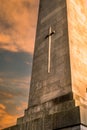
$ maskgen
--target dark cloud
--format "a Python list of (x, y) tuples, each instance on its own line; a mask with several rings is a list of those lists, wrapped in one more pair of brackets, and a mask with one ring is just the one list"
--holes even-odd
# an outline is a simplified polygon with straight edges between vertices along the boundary
[[(6, 79), (5, 79), (3, 83), (0, 83), (1, 84), (0, 87), (0, 103), (4, 104), (5, 107), (6, 105), (6, 110), (9, 114), (13, 115), (18, 114), (18, 110), (17, 112), (16, 108), (21, 106), (21, 102), (26, 102), (28, 101), (29, 87), (29, 80), (27, 80), (27, 84), (26, 82), (24, 86), (24, 83), (23, 83), (25, 79), (21, 79), (21, 83), (18, 81), (14, 82), (14, 80)], [(24, 111), (20, 111), (20, 113), (22, 112)]]
[(27, 8), (28, 9), (32, 8), (31, 7), (31, 3), (28, 1), (23, 0), (22, 2), (23, 6)]
[(25, 90), (29, 88), (29, 80), (27, 77), (27, 83), (23, 84), (25, 83), (23, 83), (25, 79), (21, 79), (21, 83), (18, 81), (7, 79), (3, 79), (4, 82), (0, 83), (0, 96), (1, 98), (0, 99), (4, 100), (3, 99), (2, 97), (4, 97), (4, 99), (10, 98), (8, 99), (20, 96), (25, 97), (26, 97), (27, 91)]
[(0, 72), (1, 72), (0, 76), (3, 76), (2, 74), (3, 72), (4, 76), (8, 77), (12, 78), (13, 76), (13, 78), (16, 77), (20, 78), (21, 77), (29, 76), (31, 72), (32, 60), (32, 55), (30, 53), (24, 52), (12, 52), (4, 50), (0, 50)]
[[(8, 11), (6, 7), (6, 5), (7, 1), (5, 4), (5, 1), (0, 1), (0, 30), (2, 33), (5, 29), (5, 31), (9, 31), (9, 29), (13, 29), (14, 25), (14, 21), (10, 19), (12, 19), (12, 17), (10, 14), (12, 13), (9, 12)], [(9, 13), (9, 17), (8, 18), (8, 13)]]
[[(4, 15), (5, 14), (1, 15), (0, 16), (0, 26), (1, 28), (6, 30), (11, 29), (13, 29), (14, 25), (14, 23), (8, 20)], [(1, 30), (1, 29), (0, 28), (0, 30)]]
[[(14, 115), (19, 113), (20, 112), (16, 110), (16, 108), (20, 108), (21, 104), (21, 102), (27, 102), (28, 98), (29, 90), (29, 82), (30, 82), (29, 78), (31, 74), (32, 59), (32, 55), (30, 53), (24, 52), (12, 52), (1, 49), (0, 52), (0, 103), (4, 104), (6, 106), (6, 110), (9, 114)], [(20, 113), (23, 112), (21, 109)]]
[(36, 9), (38, 4), (38, 0), (34, 1), (35, 0), (32, 0), (32, 2), (28, 0), (22, 0), (22, 5), (26, 8), (31, 11)]
[(0, 48), (2, 48), (3, 44), (6, 46), (9, 46), (9, 43), (2, 43), (0, 41)]
[(23, 113), (23, 107), (21, 111), (18, 111), (15, 109), (19, 107), (23, 105), (21, 103), (23, 102), (28, 103), (29, 86), (29, 83), (30, 85), (28, 78), (27, 80), (27, 84), (26, 82), (24, 86), (24, 83), (23, 83), (25, 79), (21, 79), (21, 85), (19, 81), (14, 82), (14, 80), (6, 79), (5, 79), (3, 83), (0, 83), (0, 103), (4, 105), (6, 108), (6, 110), (9, 114), (14, 115), (21, 113)]

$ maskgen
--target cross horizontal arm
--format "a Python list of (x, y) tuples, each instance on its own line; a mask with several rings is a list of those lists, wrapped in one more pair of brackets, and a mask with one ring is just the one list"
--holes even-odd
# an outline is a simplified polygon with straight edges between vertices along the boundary
[(53, 31), (44, 38), (46, 39), (56, 33), (54, 32), (56, 31)]

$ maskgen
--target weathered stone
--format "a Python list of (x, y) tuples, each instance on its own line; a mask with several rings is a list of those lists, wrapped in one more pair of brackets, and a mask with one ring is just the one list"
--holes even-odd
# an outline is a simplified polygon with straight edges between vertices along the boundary
[[(67, 16), (66, 0), (55, 0), (50, 2), (50, 0), (44, 0), (44, 2), (41, 0), (40, 2), (40, 6), (38, 22), (37, 29), (36, 37), (35, 48), (33, 64), (32, 74), (30, 91), (29, 106), (39, 105), (40, 104), (56, 98), (67, 94), (71, 92), (72, 91), (71, 84), (71, 74), (70, 65), (69, 50), (68, 35)], [(52, 36), (51, 53), (51, 71), (52, 72), (48, 73), (48, 54), (49, 40), (44, 38), (48, 35), (48, 33), (50, 26), (52, 27), (52, 30), (55, 30), (55, 34)], [(46, 6), (50, 5), (49, 6), (49, 7)]]

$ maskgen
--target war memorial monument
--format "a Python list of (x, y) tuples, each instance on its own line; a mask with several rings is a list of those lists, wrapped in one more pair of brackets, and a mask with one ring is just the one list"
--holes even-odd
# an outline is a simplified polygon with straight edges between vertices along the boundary
[(14, 126), (4, 129), (5, 130), (87, 130), (87, 107), (86, 105), (76, 106), (75, 104), (75, 100), (73, 97), (72, 87), (71, 76), (71, 68), (70, 63), (69, 44), (68, 26), (67, 13), (67, 7), (66, 0), (40, 0), (37, 27), (35, 45), (34, 55), (33, 58), (33, 63), (31, 79), (29, 98), (28, 106), (27, 110), (25, 110), (24, 116), (17, 119), (17, 124)]

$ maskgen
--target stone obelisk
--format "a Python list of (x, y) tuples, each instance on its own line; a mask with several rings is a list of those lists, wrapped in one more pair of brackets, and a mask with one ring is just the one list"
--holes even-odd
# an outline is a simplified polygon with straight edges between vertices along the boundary
[(36, 37), (34, 54), (33, 61), (32, 73), (31, 80), (29, 97), (28, 108), (29, 109), (25, 110), (25, 115), (17, 120), (17, 125), (9, 128), (5, 130), (85, 130), (87, 129), (86, 124), (87, 126), (87, 112), (86, 107), (82, 106), (75, 106), (75, 101), (73, 98), (72, 86), (71, 79), (70, 56), (69, 51), (69, 39), (68, 30), (67, 11), (67, 7), (66, 0), (40, 0), (39, 11), (37, 26)]
[(50, 0), (41, 0), (40, 2), (40, 6), (38, 22), (37, 28), (36, 39), (34, 55), (33, 64), (32, 74), (30, 91), (29, 106), (33, 106), (41, 104), (51, 100), (55, 99), (64, 95), (67, 95), (67, 100), (70, 100), (72, 93), (71, 83), (70, 64), (69, 52), (68, 33), (67, 18), (66, 1), (64, 0), (55, 0), (50, 2)]

